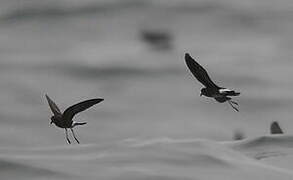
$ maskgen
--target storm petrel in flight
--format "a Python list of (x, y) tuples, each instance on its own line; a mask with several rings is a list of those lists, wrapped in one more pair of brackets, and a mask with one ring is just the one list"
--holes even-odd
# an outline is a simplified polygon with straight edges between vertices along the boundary
[(199, 82), (200, 82), (206, 87), (201, 89), (201, 93), (200, 96), (204, 95), (205, 96), (214, 98), (217, 102), (222, 103), (228, 101), (228, 102), (234, 110), (239, 111), (237, 107), (235, 106), (238, 106), (238, 102), (232, 101), (232, 98), (228, 96), (237, 96), (241, 94), (239, 93), (229, 89), (217, 86), (210, 78), (206, 70), (198, 63), (187, 53), (185, 55), (185, 59), (187, 66), (191, 72)]
[(78, 139), (77, 139), (73, 130), (74, 127), (79, 125), (83, 125), (87, 123), (85, 122), (76, 122), (72, 120), (75, 115), (79, 113), (104, 100), (105, 99), (92, 99), (81, 102), (69, 107), (62, 113), (61, 112), (57, 105), (50, 99), (48, 95), (46, 95), (46, 98), (50, 107), (51, 111), (53, 112), (53, 116), (51, 118), (51, 124), (54, 123), (57, 127), (64, 128), (65, 130), (66, 137), (67, 141), (69, 144), (71, 143), (68, 137), (68, 134), (67, 129), (69, 128), (71, 131), (73, 136), (77, 143), (79, 143)]

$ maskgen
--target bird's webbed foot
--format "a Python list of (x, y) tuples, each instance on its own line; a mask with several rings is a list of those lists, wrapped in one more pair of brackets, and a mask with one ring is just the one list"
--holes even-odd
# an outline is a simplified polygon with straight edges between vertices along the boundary
[[(228, 100), (228, 102), (230, 105), (235, 111), (239, 112), (239, 109), (236, 106), (239, 106), (237, 102), (231, 100)], [(236, 105), (236, 106), (235, 105)]]
[(70, 129), (72, 133), (74, 138), (79, 145), (80, 143), (78, 139), (77, 139), (73, 129), (72, 128)]
[(66, 139), (69, 145), (70, 143), (71, 145), (71, 141), (69, 140), (68, 133), (67, 129), (65, 127), (65, 131)]
[(68, 137), (67, 139), (66, 137), (68, 144), (71, 144), (71, 142)]

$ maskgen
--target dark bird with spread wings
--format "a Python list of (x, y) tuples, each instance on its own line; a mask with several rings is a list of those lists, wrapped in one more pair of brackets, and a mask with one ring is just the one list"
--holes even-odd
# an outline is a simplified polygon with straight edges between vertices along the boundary
[(64, 128), (65, 130), (66, 137), (67, 141), (69, 144), (71, 143), (68, 137), (68, 134), (67, 129), (69, 128), (71, 131), (73, 136), (77, 143), (79, 143), (78, 139), (77, 139), (73, 130), (74, 127), (79, 125), (83, 125), (87, 123), (85, 122), (76, 122), (72, 120), (74, 116), (80, 112), (84, 111), (94, 105), (103, 101), (105, 99), (92, 99), (81, 102), (69, 107), (62, 113), (61, 112), (57, 105), (50, 99), (48, 95), (46, 95), (46, 98), (48, 102), (50, 108), (53, 113), (53, 115), (51, 118), (51, 124), (54, 123), (57, 127)]
[(239, 93), (229, 89), (217, 86), (210, 78), (206, 70), (198, 63), (187, 53), (185, 55), (185, 59), (187, 66), (191, 72), (199, 82), (200, 82), (206, 87), (201, 89), (201, 93), (200, 96), (204, 95), (205, 96), (214, 98), (217, 102), (221, 103), (228, 102), (234, 110), (239, 111), (237, 107), (235, 106), (238, 106), (238, 102), (232, 101), (232, 98), (228, 96), (237, 96), (241, 94)]

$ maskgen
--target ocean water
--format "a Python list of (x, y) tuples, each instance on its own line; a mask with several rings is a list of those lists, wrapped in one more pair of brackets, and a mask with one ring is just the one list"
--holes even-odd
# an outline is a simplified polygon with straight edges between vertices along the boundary
[[(75, 129), (82, 144), (102, 143), (132, 138), (151, 138), (162, 137), (185, 138), (205, 138), (213, 140), (231, 140), (235, 130), (240, 129), (249, 137), (267, 134), (269, 124), (273, 121), (278, 121), (285, 127), (284, 131), (290, 133), (293, 125), (291, 119), (293, 80), (289, 77), (293, 75), (291, 58), (293, 41), (291, 34), (293, 26), (292, 13), (289, 8), (292, 3), (285, 1), (278, 3), (271, 1), (249, 1), (245, 3), (238, 1), (112, 1), (63, 1), (2, 1), (0, 21), (0, 125), (0, 139), (2, 147), (39, 147), (65, 144), (64, 131), (49, 124), (51, 112), (43, 95), (48, 94), (63, 110), (73, 104), (86, 99), (98, 97), (105, 98), (105, 101), (78, 115), (74, 119), (89, 122), (86, 126)], [(213, 100), (199, 96), (202, 85), (194, 79), (186, 67), (183, 57), (187, 51), (209, 70), (210, 75), (218, 84), (241, 92), (241, 96), (234, 99), (240, 104), (240, 113), (235, 112), (228, 104), (218, 104)], [(172, 48), (165, 50), (157, 50), (141, 39), (141, 31), (146, 29), (168, 32), (172, 37)]]
[(77, 146), (70, 146), (66, 145), (42, 147), (18, 148), (0, 148), (0, 167), (1, 178), (6, 179), (56, 179), (60, 180), (71, 179), (101, 179), (105, 180), (128, 179), (142, 180), (149, 179), (162, 179), (167, 180), (182, 179), (186, 180), (197, 179), (203, 180), (208, 179), (227, 179), (231, 178), (239, 180), (243, 180), (247, 178), (256, 179), (267, 179), (272, 180), (277, 179), (292, 180), (292, 136), (278, 136), (264, 136), (256, 138), (252, 138), (242, 141), (218, 142), (201, 139), (174, 139), (170, 138), (140, 139), (129, 139), (112, 143), (92, 144), (85, 144)]

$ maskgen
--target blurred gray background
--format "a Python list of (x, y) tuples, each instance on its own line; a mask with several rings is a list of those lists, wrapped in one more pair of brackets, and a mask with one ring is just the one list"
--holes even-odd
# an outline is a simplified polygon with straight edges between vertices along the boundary
[[(266, 134), (270, 123), (275, 120), (279, 121), (287, 133), (293, 133), (293, 121), (292, 117), (293, 99), (292, 59), (293, 53), (293, 1), (287, 0), (113, 0), (0, 0), (0, 141), (2, 147), (62, 145), (66, 143), (63, 130), (49, 125), (51, 113), (44, 96), (46, 92), (63, 110), (70, 105), (86, 99), (98, 97), (105, 98), (105, 101), (76, 116), (76, 120), (89, 122), (86, 126), (77, 128), (77, 134), (82, 144), (99, 143), (131, 138), (171, 137), (176, 138), (204, 138), (218, 140), (231, 140), (235, 130), (241, 130), (249, 137)], [(199, 96), (202, 85), (194, 79), (185, 65), (184, 55), (187, 51), (206, 68), (215, 82), (222, 86), (234, 89), (242, 93), (240, 97), (234, 99), (240, 103), (240, 113), (235, 112), (228, 104), (218, 104), (214, 100)]]

